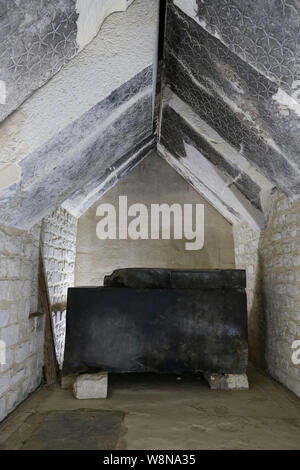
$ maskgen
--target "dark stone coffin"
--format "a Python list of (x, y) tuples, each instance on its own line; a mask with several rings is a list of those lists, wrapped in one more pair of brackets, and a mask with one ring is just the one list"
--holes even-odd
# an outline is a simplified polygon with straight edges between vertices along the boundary
[(66, 339), (63, 374), (100, 371), (117, 372), (149, 372), (182, 374), (204, 372), (241, 374), (246, 372), (248, 357), (247, 332), (247, 312), (245, 288), (245, 272), (240, 270), (196, 271), (162, 270), (140, 270), (129, 269), (116, 272), (104, 282), (110, 286), (115, 283), (119, 287), (85, 287), (69, 288), (68, 293)]

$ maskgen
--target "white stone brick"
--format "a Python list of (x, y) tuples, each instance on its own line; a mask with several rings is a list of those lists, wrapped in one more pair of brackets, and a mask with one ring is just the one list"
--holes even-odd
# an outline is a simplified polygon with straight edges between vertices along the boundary
[(297, 267), (299, 267), (300, 265), (300, 255), (298, 255), (294, 257), (293, 261), (293, 265)]
[(107, 373), (102, 372), (95, 374), (84, 374), (77, 377), (75, 381), (73, 386), (73, 390), (74, 396), (78, 399), (98, 399), (107, 397)]
[(12, 325), (1, 329), (0, 332), (0, 338), (5, 341), (7, 347), (17, 344), (18, 340), (19, 332), (19, 326), (17, 325)]
[(6, 412), (6, 399), (7, 398), (4, 397), (0, 398), (0, 422), (4, 419), (7, 413)]
[(20, 301), (18, 311), (18, 317), (21, 322), (28, 319), (30, 312), (30, 310), (31, 298), (24, 298)]
[(9, 310), (0, 310), (0, 328), (4, 327), (8, 324), (10, 316), (10, 314)]
[(22, 289), (23, 281), (19, 280), (11, 280), (9, 281), (8, 282), (8, 289), (6, 295), (6, 299), (9, 301), (16, 301), (22, 298)]
[(25, 373), (25, 369), (21, 369), (13, 375), (11, 377), (11, 385), (13, 386), (20, 382), (24, 379)]
[(14, 302), (10, 304), (10, 308), (9, 311), (10, 313), (9, 324), (13, 324), (17, 323), (18, 319), (19, 304), (16, 302)]
[(4, 249), (6, 239), (6, 235), (2, 230), (0, 226), (0, 250), (3, 251)]
[(23, 287), (22, 293), (23, 297), (30, 297), (31, 295), (31, 280), (29, 280), (24, 282)]
[(17, 237), (12, 236), (8, 236), (6, 237), (5, 246), (5, 250), (8, 254), (17, 255), (23, 254), (22, 249), (21, 239)]
[(19, 258), (13, 257), (15, 258), (7, 258), (7, 277), (12, 278), (19, 278), (21, 273), (21, 262)]
[(19, 402), (19, 390), (10, 390), (7, 397), (7, 413), (9, 413), (15, 409)]
[(24, 279), (31, 280), (34, 272), (37, 274), (37, 260), (35, 260), (35, 264), (34, 264), (32, 259), (22, 259), (21, 266), (21, 278)]
[[(299, 394), (300, 386), (300, 377), (295, 374), (295, 368), (291, 366), (290, 353), (290, 345), (294, 338), (299, 335), (298, 328), (300, 320), (300, 287), (299, 283), (300, 277), (299, 271), (300, 263), (299, 242), (297, 238), (300, 232), (300, 208), (299, 201), (292, 201), (278, 193), (274, 197), (275, 202), (271, 211), (267, 228), (262, 234), (259, 244), (260, 263), (263, 275), (263, 285), (248, 283), (247, 289), (249, 311), (254, 318), (262, 318), (266, 315), (267, 337), (266, 350), (267, 364), (273, 376), (282, 382), (294, 392)], [(236, 249), (236, 267), (244, 267), (252, 263), (256, 272), (256, 265), (253, 261), (254, 257), (253, 246), (250, 246), (250, 228), (247, 229), (247, 224), (239, 224), (233, 229)], [(249, 329), (250, 355), (255, 355), (255, 351), (259, 350), (260, 344), (259, 339), (263, 341), (257, 328), (256, 340)], [(260, 302), (255, 301), (262, 291), (266, 312), (260, 312)], [(242, 244), (246, 252), (241, 254), (239, 249)], [(252, 297), (255, 302), (249, 302)], [(256, 307), (257, 311), (251, 309)]]
[(18, 365), (19, 364), (25, 361), (30, 354), (30, 343), (29, 341), (16, 348), (15, 353), (15, 361)]
[(0, 397), (6, 393), (9, 389), (10, 385), (10, 373), (8, 372), (4, 372), (6, 373), (1, 374), (0, 379)]
[(248, 379), (246, 374), (212, 374), (206, 373), (205, 377), (208, 382), (211, 389), (216, 390), (248, 390), (249, 388)]
[(24, 255), (25, 257), (30, 259), (33, 254), (34, 249), (34, 245), (31, 243), (25, 243), (24, 246)]
[(3, 256), (1, 256), (0, 259), (0, 279), (5, 279), (7, 276), (7, 258)]
[(10, 348), (6, 349), (6, 358), (5, 356), (6, 363), (1, 365), (0, 366), (0, 376), (1, 378), (1, 374), (10, 370), (14, 362), (14, 350), (13, 348)]
[[(16, 361), (20, 361), (30, 353), (30, 346), (33, 341), (37, 346), (34, 360), (30, 362), (25, 359), (27, 365), (26, 372), (31, 384), (36, 384), (42, 370), (43, 350), (42, 346), (43, 334), (43, 328), (33, 328), (34, 322), (28, 320), (30, 302), (33, 294), (37, 297), (37, 283), (39, 240), (40, 224), (37, 224), (30, 232), (13, 230), (5, 228), (5, 233), (0, 231), (0, 241), (1, 259), (6, 260), (6, 270), (5, 274), (9, 278), (0, 281), (0, 339), (6, 341), (6, 364), (0, 366), (0, 380), (2, 380), (2, 391), (7, 388), (10, 381), (10, 390), (6, 392), (5, 399), (0, 401), (0, 419), (15, 407), (24, 396), (22, 384), (26, 369), (21, 366), (19, 370), (15, 368)], [(24, 298), (24, 293), (28, 299)]]
[[(67, 213), (64, 209), (59, 208), (43, 220), (42, 237), (44, 241), (42, 249), (46, 268), (50, 299), (52, 304), (65, 302), (67, 297), (67, 288), (74, 285), (74, 277), (76, 245), (77, 219)], [(54, 321), (54, 334), (55, 338), (56, 354), (60, 362), (62, 361), (64, 344), (64, 335), (65, 325), (59, 325), (59, 322)]]
[(8, 299), (9, 281), (5, 280), (0, 280), (0, 297), (1, 301), (5, 300), (9, 300)]
[(7, 413), (6, 412), (6, 399), (7, 398), (4, 397), (0, 398), (0, 422), (4, 419)]

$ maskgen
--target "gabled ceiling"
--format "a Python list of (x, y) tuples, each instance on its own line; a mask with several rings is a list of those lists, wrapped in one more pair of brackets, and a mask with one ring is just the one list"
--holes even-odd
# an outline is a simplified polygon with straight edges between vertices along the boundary
[[(155, 149), (215, 207), (232, 223), (247, 221), (257, 230), (264, 226), (274, 188), (278, 188), (294, 199), (300, 195), (300, 0), (260, 0), (254, 3), (250, 0), (172, 0), (160, 4), (160, 34), (158, 39), (158, 0), (57, 0), (50, 2), (43, 0), (0, 0), (0, 36), (3, 50), (0, 60), (0, 117), (0, 223), (27, 229), (61, 204), (78, 217), (127, 172)], [(160, 109), (157, 133), (153, 126), (158, 105)], [(157, 56), (158, 42), (165, 54)]]
[[(153, 133), (153, 116), (154, 76), (153, 67), (157, 45), (158, 0), (137, 0), (133, 2), (114, 1), (115, 9), (125, 9), (129, 4), (127, 11), (112, 14), (104, 22), (98, 35), (57, 73), (2, 122), (0, 129), (0, 185), (0, 222), (26, 230), (69, 198), (75, 198), (81, 193), (85, 199), (87, 186), (93, 192), (98, 190), (94, 185), (101, 184), (108, 174), (123, 174), (154, 148)], [(76, 7), (80, 6), (79, 23), (85, 7), (91, 9), (85, 19), (85, 31), (93, 30), (97, 6), (108, 4), (108, 1), (98, 0), (72, 2), (68, 0), (55, 1), (57, 8), (67, 8), (76, 13)], [(48, 21), (52, 13), (53, 3), (42, 0), (25, 0), (34, 10), (41, 5), (47, 10), (42, 12)], [(61, 16), (57, 13), (50, 28), (57, 28), (60, 37), (65, 34), (60, 28)], [(0, 106), (4, 115), (10, 111), (10, 90), (8, 86), (6, 104)], [(21, 2), (15, 2), (16, 10), (24, 22), (24, 8), (20, 13), (17, 6)], [(7, 11), (1, 20), (10, 22), (11, 12)], [(103, 10), (99, 9), (100, 21), (103, 19)], [(23, 32), (19, 31), (19, 42), (23, 39)], [(80, 34), (82, 47), (82, 35), (75, 30), (72, 35)], [(128, 156), (128, 166), (123, 160)], [(11, 2), (1, 0), (3, 5)], [(46, 54), (42, 49), (40, 55)]]

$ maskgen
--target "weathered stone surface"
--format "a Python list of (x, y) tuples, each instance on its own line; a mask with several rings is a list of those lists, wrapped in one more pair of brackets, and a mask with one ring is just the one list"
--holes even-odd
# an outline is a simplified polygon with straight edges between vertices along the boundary
[(66, 312), (67, 292), (68, 288), (74, 286), (74, 277), (76, 249), (77, 219), (62, 208), (59, 208), (47, 217), (43, 219), (41, 230), (41, 244), (44, 264), (47, 280), (51, 305), (53, 309), (51, 314), (57, 360), (60, 367), (62, 366), (64, 352), (66, 317)]
[(179, 159), (184, 158), (188, 158), (185, 147), (184, 142), (188, 142), (192, 145), (209, 161), (220, 170), (223, 175), (227, 185), (233, 185), (240, 189), (241, 193), (259, 210), (262, 210), (260, 198), (260, 194), (261, 188), (244, 172), (235, 164), (230, 161), (214, 148), (211, 142), (205, 138), (190, 125), (172, 108), (167, 105), (163, 107), (161, 135), (161, 142), (166, 148), (170, 152)]
[(229, 374), (205, 373), (204, 376), (212, 390), (248, 390), (249, 388), (248, 379), (246, 374)]
[(102, 173), (112, 167), (127, 153), (152, 134), (152, 65), (151, 65), (118, 89), (49, 141), (38, 150), (24, 159), (20, 164), (22, 172), (21, 181), (0, 192), (0, 219), (3, 223), (21, 228), (28, 228), (34, 223), (46, 215), (74, 193), (76, 189), (83, 188), (94, 176), (97, 171)]
[[(194, 186), (230, 220), (232, 212), (236, 220), (246, 220), (256, 231), (263, 226), (259, 213), (268, 214), (271, 186), (277, 187), (294, 199), (300, 194), (299, 132), (300, 118), (299, 89), (300, 71), (294, 60), (289, 61), (288, 56), (298, 57), (299, 49), (296, 45), (298, 41), (300, 11), (298, 3), (278, 2), (263, 0), (257, 5), (239, 0), (212, 1), (176, 0), (168, 2), (165, 42), (165, 68), (160, 140), (162, 154), (172, 164), (171, 158), (166, 157), (164, 148), (178, 161), (172, 163)], [(169, 88), (177, 101), (176, 107), (169, 105)]]
[(292, 343), (300, 339), (300, 254), (299, 250), (300, 242), (300, 200), (293, 202), (278, 191), (275, 195), (267, 226), (260, 236), (245, 223), (234, 226), (235, 250), (236, 263), (237, 267), (246, 269), (247, 277), (247, 291), (250, 359), (260, 367), (266, 367), (269, 373), (300, 397), (300, 374), (299, 365), (292, 363)]
[(0, 105), (0, 121), (2, 120), (18, 107), (31, 93), (41, 86), (55, 74), (77, 52), (78, 48), (76, 41), (77, 28), (76, 23), (78, 16), (76, 9), (76, 0), (54, 0), (50, 2), (35, 0), (28, 2), (12, 0), (2, 0), (0, 7), (0, 57), (1, 79), (6, 83), (6, 97), (5, 104)]
[(150, 136), (143, 141), (118, 160), (115, 164), (105, 170), (101, 171), (84, 186), (78, 190), (61, 205), (69, 211), (72, 214), (76, 217), (80, 217), (82, 215), (102, 196), (117, 183), (124, 176), (140, 163), (145, 158), (152, 153), (155, 147), (155, 141), (154, 136)]
[[(29, 318), (29, 313), (38, 311), (38, 260), (40, 229), (40, 223), (29, 232), (21, 231), (0, 225), (0, 262), (1, 266), (0, 275), (0, 334), (1, 350), (3, 345), (5, 350), (5, 360), (0, 365), (0, 421), (41, 384), (42, 376), (44, 328), (44, 316)], [(4, 359), (3, 354), (0, 359)]]
[[(250, 0), (205, 0), (194, 0), (190, 1), (182, 0), (173, 1), (179, 8), (185, 4), (191, 3), (195, 5), (195, 19), (208, 31), (220, 39), (232, 51), (246, 62), (273, 81), (281, 85), (287, 92), (292, 93), (296, 88), (292, 85), (299, 77), (299, 66), (300, 54), (296, 44), (299, 39), (299, 27), (300, 9), (298, 0), (282, 0), (278, 1), (268, 0), (261, 0), (255, 4)], [(280, 43), (285, 45), (284, 53), (280, 47)]]
[(73, 391), (75, 398), (80, 399), (95, 399), (106, 398), (107, 396), (108, 376), (106, 372), (101, 372), (96, 374), (84, 374), (77, 377), (74, 383), (73, 387)]

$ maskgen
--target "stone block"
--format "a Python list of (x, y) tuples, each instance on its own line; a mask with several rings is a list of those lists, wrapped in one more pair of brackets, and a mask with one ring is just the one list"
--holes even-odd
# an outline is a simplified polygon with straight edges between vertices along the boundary
[(248, 390), (249, 388), (248, 379), (246, 374), (223, 374), (211, 373), (207, 373), (203, 375), (208, 382), (211, 389), (216, 390)]
[(102, 372), (95, 374), (84, 374), (77, 377), (73, 386), (73, 390), (74, 396), (78, 399), (98, 399), (107, 397), (107, 384), (108, 380), (106, 372)]

